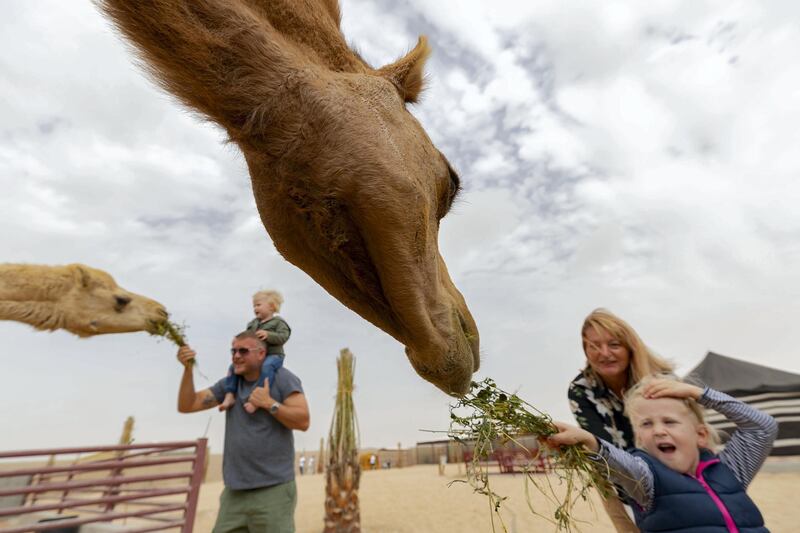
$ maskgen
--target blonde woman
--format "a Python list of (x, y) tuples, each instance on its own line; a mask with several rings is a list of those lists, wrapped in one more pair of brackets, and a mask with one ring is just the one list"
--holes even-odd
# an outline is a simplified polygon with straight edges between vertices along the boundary
[[(645, 377), (655, 374), (671, 373), (674, 367), (651, 351), (629, 324), (606, 309), (596, 309), (585, 318), (581, 330), (582, 345), (586, 360), (586, 366), (570, 384), (568, 392), (570, 407), (577, 422), (581, 428), (623, 450), (634, 447), (634, 437), (630, 419), (625, 415), (624, 392)], [(609, 516), (619, 532), (629, 533), (638, 531), (622, 503), (628, 497), (618, 488), (620, 499), (612, 497), (603, 501)]]

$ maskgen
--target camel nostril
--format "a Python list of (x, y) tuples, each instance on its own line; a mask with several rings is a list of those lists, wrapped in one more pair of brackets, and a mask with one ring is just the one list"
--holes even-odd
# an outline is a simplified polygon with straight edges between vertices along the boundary
[(467, 321), (461, 311), (457, 309), (456, 313), (459, 320), (459, 324), (472, 353), (473, 363), (473, 372), (478, 370), (480, 366), (480, 359), (478, 339), (476, 332), (471, 331)]
[(468, 330), (466, 322), (462, 313), (459, 309), (456, 311), (460, 326), (462, 330), (466, 335)]

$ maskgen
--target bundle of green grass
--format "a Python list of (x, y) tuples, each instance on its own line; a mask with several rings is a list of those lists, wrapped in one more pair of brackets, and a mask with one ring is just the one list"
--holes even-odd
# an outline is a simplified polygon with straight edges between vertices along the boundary
[[(494, 532), (496, 515), (503, 531), (508, 531), (501, 512), (502, 502), (508, 498), (495, 493), (491, 488), (487, 462), (498, 447), (511, 443), (527, 452), (533, 459), (527, 466), (523, 466), (525, 495), (531, 512), (553, 523), (560, 530), (571, 531), (576, 527), (573, 513), (574, 505), (580, 500), (587, 500), (592, 487), (606, 496), (610, 487), (607, 481), (607, 464), (600, 457), (580, 446), (566, 446), (556, 449), (548, 449), (553, 468), (552, 475), (545, 476), (544, 480), (535, 477), (532, 461), (538, 458), (543, 446), (531, 451), (519, 440), (523, 436), (537, 436), (541, 442), (558, 431), (551, 418), (517, 396), (506, 392), (497, 387), (493, 380), (487, 378), (480, 383), (472, 382), (470, 392), (451, 405), (451, 422), (448, 437), (473, 450), (472, 461), (468, 464), (466, 481), (476, 492), (488, 496), (492, 514), (492, 527)], [(547, 516), (534, 507), (529, 493), (531, 485), (556, 506), (552, 516)], [(555, 489), (553, 475), (556, 484), (567, 486), (560, 496)]]
[(164, 320), (164, 321), (156, 323), (153, 332), (152, 330), (152, 335), (165, 338), (171, 341), (179, 347), (185, 346), (187, 344), (185, 338), (185, 326), (177, 324), (169, 320)]
[[(167, 319), (154, 325), (154, 328), (151, 332), (152, 335), (165, 338), (169, 340), (179, 347), (187, 345), (185, 333), (186, 326), (177, 324)], [(195, 358), (191, 359), (191, 364), (198, 373), (199, 376), (207, 380), (208, 379), (206, 375), (199, 371), (197, 362)]]

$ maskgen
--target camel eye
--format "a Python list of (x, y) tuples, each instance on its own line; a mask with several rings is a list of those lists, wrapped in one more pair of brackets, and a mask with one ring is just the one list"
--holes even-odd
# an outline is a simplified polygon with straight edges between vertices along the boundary
[(448, 173), (448, 182), (442, 194), (442, 200), (440, 201), (438, 213), (438, 218), (441, 219), (449, 212), (453, 204), (461, 189), (461, 184), (460, 179), (456, 171), (452, 167), (444, 156), (442, 156), (446, 165)]
[(119, 312), (123, 310), (125, 306), (131, 302), (131, 298), (127, 296), (121, 296), (117, 295), (115, 298), (115, 310)]
[(455, 199), (458, 195), (461, 189), (461, 184), (459, 176), (449, 163), (447, 164), (448, 169), (450, 181), (450, 188), (448, 200), (449, 200), (448, 204), (452, 204)]

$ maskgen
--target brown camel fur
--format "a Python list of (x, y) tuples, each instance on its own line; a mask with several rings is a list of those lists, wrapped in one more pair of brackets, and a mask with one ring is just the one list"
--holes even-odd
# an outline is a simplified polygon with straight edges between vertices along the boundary
[(459, 178), (405, 105), (416, 101), (422, 89), (424, 63), (431, 51), (423, 36), (414, 49), (394, 63), (375, 70), (347, 46), (341, 31), (338, 0), (95, 0), (137, 50), (153, 78), (185, 104), (221, 126), (242, 151), (247, 162), (260, 215), (279, 252), (347, 306), (404, 344), (410, 361), (419, 374), (449, 394), (464, 393), (480, 363), (478, 330), (463, 298), (451, 280), (437, 246), (439, 221), (448, 211), (459, 188)]
[(103, 271), (79, 264), (52, 266), (21, 264), (0, 264), (0, 320), (10, 320), (26, 323), (40, 330), (51, 330), (63, 329), (81, 337), (86, 337), (100, 334), (145, 331), (153, 332), (155, 323), (162, 322), (168, 317), (163, 305), (150, 299), (120, 288), (109, 274)]

